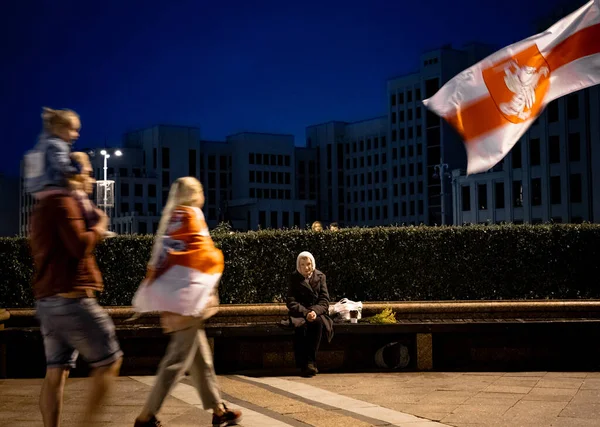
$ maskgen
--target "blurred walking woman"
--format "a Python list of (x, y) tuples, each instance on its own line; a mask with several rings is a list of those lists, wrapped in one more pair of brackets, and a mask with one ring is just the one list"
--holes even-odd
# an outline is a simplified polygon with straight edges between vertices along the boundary
[(287, 302), (291, 323), (295, 328), (294, 348), (296, 364), (301, 370), (302, 375), (308, 377), (316, 375), (318, 371), (316, 364), (316, 357), (323, 332), (327, 335), (328, 343), (333, 338), (333, 322), (328, 315), (330, 299), (327, 287), (325, 274), (316, 269), (315, 259), (310, 252), (301, 252), (297, 258), (297, 271), (292, 275), (288, 291)]
[(241, 419), (241, 411), (227, 409), (222, 401), (213, 364), (213, 358), (204, 329), (204, 321), (216, 313), (218, 304), (217, 289), (224, 267), (224, 259), (221, 251), (215, 247), (210, 235), (201, 209), (204, 203), (204, 195), (201, 183), (192, 176), (176, 179), (171, 188), (167, 203), (164, 209), (155, 240), (146, 278), (134, 296), (133, 305), (137, 312), (160, 311), (163, 330), (172, 335), (166, 353), (160, 364), (155, 383), (142, 411), (136, 420), (135, 427), (152, 427), (163, 426), (156, 417), (165, 399), (178, 380), (188, 371), (202, 401), (204, 409), (213, 409), (213, 426), (234, 425)]

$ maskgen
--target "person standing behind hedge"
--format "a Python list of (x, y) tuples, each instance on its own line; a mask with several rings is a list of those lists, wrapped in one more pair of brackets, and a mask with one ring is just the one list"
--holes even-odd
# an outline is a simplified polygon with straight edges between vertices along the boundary
[(328, 315), (330, 299), (327, 287), (325, 274), (316, 269), (315, 259), (311, 253), (303, 252), (298, 255), (296, 266), (297, 270), (291, 277), (286, 303), (288, 308), (291, 322), (295, 327), (294, 348), (296, 364), (303, 376), (310, 377), (317, 374), (316, 357), (324, 329), (329, 343), (333, 337), (333, 322)]
[[(64, 388), (70, 369), (74, 368), (79, 354), (93, 367), (91, 389), (80, 426), (90, 425), (104, 400), (114, 378), (118, 374), (123, 354), (116, 337), (114, 324), (106, 312), (96, 301), (95, 293), (103, 290), (102, 278), (93, 253), (96, 246), (102, 239), (107, 229), (108, 220), (104, 213), (100, 213), (97, 222), (88, 228), (80, 206), (70, 190), (56, 188), (50, 190), (46, 189), (36, 205), (31, 218), (30, 245), (34, 261), (35, 271), (33, 282), (33, 290), (36, 301), (36, 316), (40, 322), (46, 359), (46, 373), (40, 396), (40, 407), (44, 427), (56, 427), (60, 425)], [(86, 178), (74, 176), (70, 180)]]
[(216, 313), (218, 305), (217, 289), (224, 267), (223, 253), (214, 246), (201, 209), (205, 200), (201, 183), (193, 177), (184, 177), (176, 180), (171, 187), (166, 205), (161, 218), (148, 267), (148, 275), (134, 296), (133, 305), (137, 312), (160, 312), (163, 330), (171, 335), (167, 351), (160, 364), (154, 385), (141, 412), (135, 422), (135, 427), (157, 427), (162, 425), (156, 417), (165, 399), (180, 378), (189, 370), (193, 384), (199, 393), (204, 409), (213, 409), (213, 426), (234, 425), (241, 420), (241, 411), (229, 410), (222, 401), (213, 364), (213, 358), (204, 328), (204, 321)]

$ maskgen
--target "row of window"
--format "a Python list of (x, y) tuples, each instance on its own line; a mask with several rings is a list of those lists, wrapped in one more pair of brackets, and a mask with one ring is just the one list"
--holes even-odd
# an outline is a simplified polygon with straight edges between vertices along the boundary
[[(396, 124), (397, 122), (401, 123), (405, 123), (405, 115), (407, 121), (413, 121), (413, 109), (406, 110), (406, 116), (404, 110), (400, 110), (398, 113), (394, 112), (391, 113), (391, 123)], [(422, 118), (422, 108), (419, 106), (414, 109), (414, 116), (417, 120)]]
[(399, 141), (397, 140), (403, 141), (409, 139), (409, 140), (415, 138), (422, 138), (422, 126), (418, 125), (414, 127), (408, 127), (406, 131), (404, 128), (398, 129), (400, 130), (392, 129), (391, 136), (392, 141)]
[(251, 198), (266, 199), (270, 199), (291, 200), (291, 190), (275, 189), (270, 189), (258, 188), (251, 187), (249, 190), (249, 197)]
[(259, 171), (249, 170), (249, 183), (258, 183), (287, 185), (291, 185), (291, 175), (289, 172)]
[[(293, 216), (294, 217), (290, 216), (290, 212), (286, 211), (281, 212), (281, 216), (278, 211), (273, 211), (269, 212), (270, 222), (267, 226), (267, 211), (259, 211), (259, 227), (263, 229), (269, 228), (297, 227), (301, 227), (300, 220), (300, 212), (293, 212)], [(251, 224), (248, 224), (248, 229), (252, 229)], [(289, 221), (293, 218), (293, 222)]]
[[(407, 103), (413, 102), (413, 89), (407, 89), (405, 93), (400, 91), (398, 94), (392, 94), (390, 98), (390, 103), (392, 107), (399, 105), (403, 105), (405, 102), (405, 98)], [(417, 101), (421, 100), (421, 89), (417, 87), (414, 91), (414, 99)]]
[[(581, 161), (581, 137), (580, 133), (569, 133), (567, 143), (568, 161), (573, 162)], [(556, 135), (551, 135), (548, 139), (548, 145), (547, 149), (548, 157), (549, 164), (556, 164), (561, 162), (561, 144), (560, 137)], [(529, 141), (529, 160), (531, 166), (540, 166), (542, 163), (541, 146), (541, 142), (539, 138), (531, 138)], [(512, 168), (520, 168), (523, 166), (522, 155), (522, 145), (520, 141), (511, 149)]]
[(280, 166), (284, 166), (289, 167), (291, 163), (291, 158), (289, 155), (285, 155), (279, 154), (280, 155), (271, 154), (253, 153), (249, 153), (249, 164), (253, 165)]
[(365, 146), (367, 151), (374, 150), (383, 149), (387, 147), (387, 140), (385, 136), (369, 138), (365, 140), (354, 141), (351, 143), (346, 144), (345, 148), (346, 154), (355, 153), (363, 153), (365, 150)]
[[(582, 180), (582, 174), (571, 174), (569, 177), (569, 203), (580, 203), (583, 201)], [(549, 182), (549, 202), (553, 205), (557, 205), (563, 202), (562, 181), (560, 176), (551, 176)], [(541, 206), (544, 200), (542, 178), (532, 178), (530, 182), (530, 200), (531, 206)], [(497, 182), (493, 183), (494, 199), (493, 209), (503, 209), (506, 207), (505, 198), (505, 189), (504, 182)], [(523, 207), (524, 202), (522, 181), (517, 180), (512, 182), (512, 207)], [(488, 210), (488, 183), (477, 184), (477, 208), (480, 210)], [(470, 186), (463, 186), (461, 190), (462, 208), (463, 211), (470, 211), (472, 208)]]
[[(352, 222), (371, 221), (390, 221), (388, 209), (388, 205), (383, 206), (366, 207), (347, 209), (346, 215), (348, 221)], [(424, 215), (424, 204), (423, 200), (418, 200), (416, 201), (402, 202), (393, 204), (393, 217), (395, 218), (419, 215)]]

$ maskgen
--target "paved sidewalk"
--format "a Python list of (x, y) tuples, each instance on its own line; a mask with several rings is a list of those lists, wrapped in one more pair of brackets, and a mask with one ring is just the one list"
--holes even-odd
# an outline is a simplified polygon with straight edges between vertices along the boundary
[[(577, 427), (600, 426), (600, 373), (517, 372), (513, 373), (397, 373), (375, 374), (325, 374), (309, 379), (288, 376), (256, 378), (250, 374), (219, 377), (225, 400), (232, 406), (241, 407), (244, 412), (243, 426), (280, 427), (323, 426), (334, 427), (351, 425), (355, 427), (392, 425), (410, 427), (439, 427), (446, 426), (469, 427)], [(3, 425), (14, 427), (42, 426), (37, 404), (41, 380), (30, 380), (0, 380), (0, 419)], [(131, 427), (153, 381), (153, 377), (119, 377), (115, 391), (108, 401), (98, 422), (90, 427)], [(202, 409), (195, 391), (185, 378), (172, 392), (159, 416), (167, 427), (210, 426), (210, 414)], [(70, 379), (66, 389), (63, 427), (73, 426), (83, 410), (88, 379)]]

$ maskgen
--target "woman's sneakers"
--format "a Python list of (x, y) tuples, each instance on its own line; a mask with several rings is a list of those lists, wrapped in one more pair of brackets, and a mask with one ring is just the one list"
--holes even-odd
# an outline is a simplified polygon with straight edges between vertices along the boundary
[(147, 421), (141, 421), (137, 419), (136, 420), (135, 422), (134, 427), (163, 427), (163, 426), (159, 420), (154, 416), (152, 418)]
[(318, 374), (318, 370), (315, 364), (313, 363), (308, 363), (306, 367), (302, 370), (302, 376), (305, 377), (312, 377)]
[(212, 423), (213, 427), (222, 427), (227, 426), (236, 425), (242, 420), (242, 415), (241, 411), (237, 410), (232, 410), (228, 409), (224, 404), (224, 412), (219, 416), (213, 413)]

